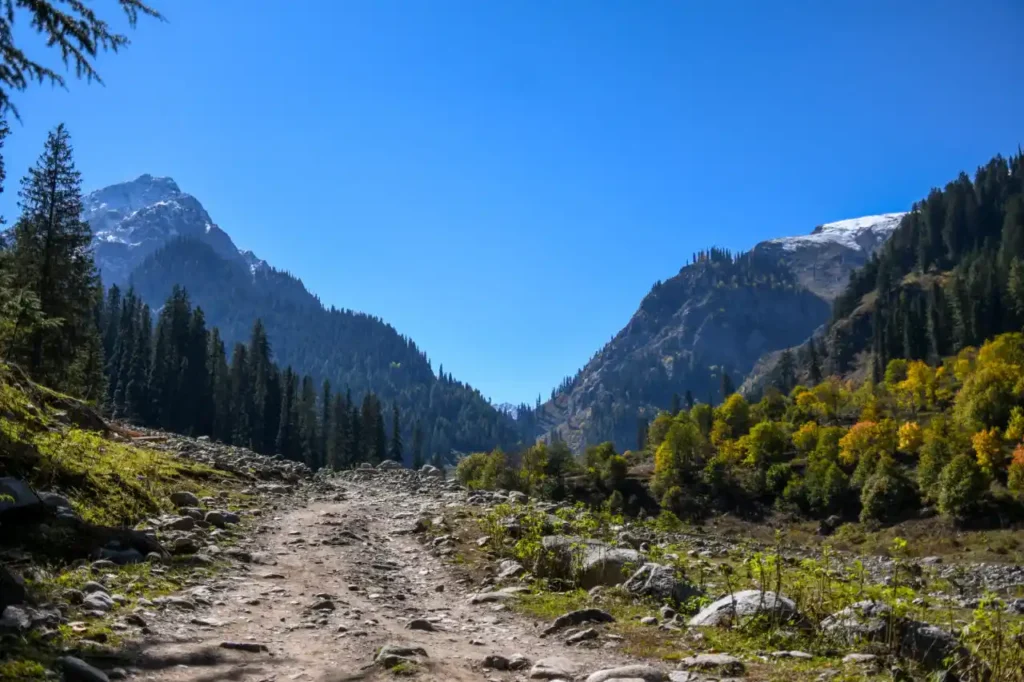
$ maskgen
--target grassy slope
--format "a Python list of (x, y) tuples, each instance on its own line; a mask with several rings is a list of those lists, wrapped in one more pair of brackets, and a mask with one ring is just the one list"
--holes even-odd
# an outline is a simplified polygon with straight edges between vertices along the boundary
[[(228, 490), (227, 508), (243, 497), (238, 490), (244, 483), (230, 475), (169, 454), (119, 441), (116, 435), (87, 429), (78, 425), (103, 426), (87, 405), (28, 381), (19, 370), (0, 363), (0, 476), (13, 476), (27, 481), (37, 490), (56, 491), (66, 496), (83, 519), (98, 525), (135, 526), (151, 516), (173, 511), (169, 496), (174, 491), (187, 490), (201, 497)], [(218, 570), (219, 565), (199, 568), (179, 563), (157, 568), (149, 564), (138, 564), (105, 571), (102, 578), (112, 593), (121, 593), (128, 599), (103, 618), (81, 622), (73, 605), (66, 614), (71, 624), (60, 626), (52, 636), (44, 638), (35, 633), (7, 641), (0, 654), (0, 681), (45, 679), (46, 667), (65, 649), (85, 655), (115, 651), (123, 641), (110, 624), (137, 605), (138, 600), (177, 592), (189, 579)], [(80, 588), (86, 581), (99, 578), (88, 566), (60, 564), (42, 556), (34, 556), (26, 582), (31, 594), (40, 603), (59, 601), (65, 590)], [(32, 553), (33, 546), (21, 547)]]

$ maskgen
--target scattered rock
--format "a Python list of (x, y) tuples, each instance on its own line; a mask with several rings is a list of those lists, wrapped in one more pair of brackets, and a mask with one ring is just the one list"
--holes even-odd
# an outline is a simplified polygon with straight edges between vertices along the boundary
[(77, 658), (69, 656), (58, 658), (57, 664), (63, 674), (65, 682), (109, 682), (109, 678), (107, 674)]
[(27, 610), (18, 606), (10, 605), (5, 608), (0, 616), (0, 632), (9, 631), (25, 631), (31, 628), (32, 624), (32, 620)]
[(842, 662), (847, 664), (870, 665), (877, 664), (879, 660), (877, 655), (865, 653), (850, 653), (843, 657)]
[(578, 669), (578, 665), (574, 662), (566, 658), (557, 656), (555, 657), (550, 657), (539, 660), (533, 665), (529, 672), (530, 679), (572, 679)]
[(190, 516), (182, 516), (178, 517), (175, 517), (165, 523), (160, 527), (166, 530), (191, 531), (196, 527), (196, 520)]
[(84, 609), (93, 611), (106, 612), (111, 610), (115, 604), (114, 600), (107, 592), (96, 591), (87, 595), (83, 601), (82, 605)]
[(741, 660), (731, 655), (718, 653), (714, 654), (704, 653), (682, 659), (678, 662), (683, 669), (707, 672), (713, 672), (727, 677), (740, 676), (745, 672), (745, 666)]
[(966, 661), (967, 653), (960, 645), (956, 637), (947, 631), (935, 626), (918, 621), (908, 620), (902, 623), (902, 632), (899, 639), (899, 652), (902, 657), (915, 661), (925, 667), (933, 670), (943, 668), (945, 660), (950, 657)]
[(269, 651), (268, 647), (264, 644), (249, 642), (241, 642), (226, 641), (221, 642), (220, 647), (225, 649), (245, 651), (251, 653), (259, 653)]
[(391, 669), (402, 663), (416, 663), (418, 657), (428, 657), (426, 651), (420, 647), (412, 647), (388, 643), (384, 645), (377, 654), (374, 661), (379, 665), (387, 669)]
[(624, 588), (635, 596), (649, 597), (661, 601), (670, 601), (679, 604), (701, 592), (691, 584), (676, 577), (675, 571), (671, 568), (660, 564), (652, 563), (647, 563), (635, 572), (624, 584)]
[(25, 586), (21, 576), (2, 564), (0, 564), (0, 612), (8, 606), (24, 603), (26, 596)]
[(664, 682), (670, 679), (666, 672), (647, 665), (637, 664), (639, 665), (629, 665), (610, 669), (606, 669), (595, 672), (586, 678), (586, 682), (609, 682), (617, 680), (642, 680), (646, 682)]
[(406, 624), (406, 629), (423, 631), (432, 632), (436, 631), (435, 625), (426, 619), (415, 619)]
[(546, 636), (566, 627), (577, 625), (586, 622), (593, 622), (602, 623), (615, 622), (615, 618), (609, 613), (600, 609), (594, 608), (589, 608), (569, 612), (560, 616), (547, 628), (543, 631), (542, 636)]
[(640, 623), (644, 625), (655, 626), (658, 624), (658, 619), (652, 616), (648, 616), (640, 619)]
[(572, 635), (566, 639), (566, 643), (571, 645), (576, 644), (581, 642), (598, 638), (599, 634), (597, 630), (593, 628), (588, 628)]
[(403, 468), (401, 464), (393, 460), (382, 460), (377, 466), (377, 470), (392, 470), (399, 469)]
[(504, 580), (516, 577), (522, 574), (525, 568), (520, 563), (513, 560), (504, 560), (499, 565), (499, 571), (497, 575), (497, 580)]
[(476, 604), (498, 602), (508, 600), (528, 591), (526, 587), (507, 587), (497, 591), (476, 593), (470, 596), (469, 603)]
[(180, 491), (171, 494), (170, 498), (172, 503), (177, 507), (199, 507), (199, 498), (194, 494), (187, 491)]
[(862, 642), (884, 641), (888, 639), (891, 616), (891, 609), (886, 603), (870, 600), (864, 600), (855, 603), (825, 618), (820, 625), (823, 632), (845, 644), (850, 645)]
[(755, 616), (773, 614), (782, 622), (791, 622), (800, 619), (795, 603), (791, 600), (773, 592), (762, 592), (758, 590), (744, 590), (725, 596), (706, 607), (688, 621), (690, 627), (713, 626), (727, 626), (741, 620)]
[(226, 521), (222, 512), (218, 511), (208, 511), (204, 517), (204, 521), (218, 528), (224, 528), (226, 525)]
[(502, 671), (510, 669), (510, 663), (509, 659), (503, 656), (495, 654), (492, 654), (485, 657), (482, 662), (483, 667)]

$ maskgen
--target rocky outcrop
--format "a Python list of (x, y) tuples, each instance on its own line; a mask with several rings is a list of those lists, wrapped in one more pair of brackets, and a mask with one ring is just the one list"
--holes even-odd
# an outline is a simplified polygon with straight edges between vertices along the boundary
[(668, 601), (679, 604), (694, 596), (700, 594), (700, 590), (695, 586), (677, 577), (674, 570), (664, 565), (653, 563), (647, 563), (635, 572), (623, 585), (626, 590), (635, 595), (652, 598), (659, 601)]
[(642, 555), (636, 550), (611, 546), (603, 542), (571, 536), (552, 535), (542, 537), (543, 550), (534, 570), (535, 575), (569, 581), (574, 580), (581, 588), (588, 589), (600, 585), (606, 586), (617, 585), (628, 577), (628, 569), (643, 561)]

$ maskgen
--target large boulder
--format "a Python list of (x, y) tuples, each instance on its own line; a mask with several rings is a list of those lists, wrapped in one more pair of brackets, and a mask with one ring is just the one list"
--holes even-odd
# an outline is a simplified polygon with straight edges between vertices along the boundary
[(377, 470), (393, 470), (400, 469), (403, 467), (400, 463), (393, 460), (382, 460), (377, 466)]
[(796, 622), (800, 617), (795, 604), (791, 599), (770, 591), (762, 592), (758, 590), (745, 590), (730, 594), (710, 604), (689, 620), (688, 625), (693, 627), (710, 626), (729, 626), (750, 618), (761, 616), (773, 616), (780, 622)]
[(901, 633), (899, 639), (899, 653), (902, 657), (912, 660), (929, 669), (936, 670), (947, 668), (946, 660), (952, 660), (954, 668), (968, 659), (968, 653), (960, 644), (957, 638), (948, 631), (933, 625), (913, 620), (904, 620), (901, 625)]
[(586, 678), (586, 682), (612, 682), (620, 680), (651, 682), (666, 682), (669, 678), (667, 673), (657, 668), (642, 664), (634, 664), (608, 669), (600, 670), (591, 674)]
[(630, 569), (643, 562), (643, 555), (633, 549), (613, 547), (603, 542), (571, 536), (554, 536), (542, 537), (543, 550), (533, 573), (538, 576), (577, 582), (580, 587), (587, 589), (600, 585), (607, 586), (617, 585), (628, 577)]
[(171, 494), (170, 498), (172, 503), (177, 507), (198, 507), (200, 503), (198, 497), (194, 494), (188, 491), (179, 491)]
[(21, 577), (6, 566), (0, 563), (0, 613), (8, 606), (20, 604), (24, 603), (26, 598), (26, 590)]
[(887, 604), (878, 601), (864, 600), (853, 604), (824, 619), (820, 625), (822, 631), (843, 644), (852, 645), (862, 642), (886, 641), (889, 636), (892, 619), (892, 610)]
[(0, 477), (0, 519), (9, 518), (37, 513), (44, 508), (44, 503), (26, 482), (12, 477)]
[(661, 601), (671, 601), (679, 604), (701, 592), (697, 587), (677, 577), (674, 570), (670, 567), (654, 563), (647, 563), (640, 567), (624, 584), (625, 589), (634, 595), (648, 597)]

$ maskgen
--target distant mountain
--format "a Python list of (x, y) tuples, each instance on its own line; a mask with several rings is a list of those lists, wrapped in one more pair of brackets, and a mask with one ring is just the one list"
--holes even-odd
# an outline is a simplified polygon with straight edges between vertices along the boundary
[(865, 264), (899, 224), (903, 214), (895, 213), (822, 224), (807, 235), (774, 239), (757, 244), (750, 252), (737, 256), (715, 249), (703, 252), (673, 278), (655, 284), (627, 325), (591, 359), (582, 371), (537, 412), (538, 433), (555, 434), (577, 451), (591, 444), (613, 439), (619, 449), (636, 447), (638, 419), (649, 418), (669, 406), (674, 394), (682, 396), (689, 390), (696, 401), (719, 401), (723, 374), (735, 386), (739, 386), (761, 357), (801, 343), (829, 319), (832, 299), (846, 286), (852, 272)]
[(297, 278), (236, 247), (229, 235), (218, 227), (196, 198), (181, 191), (174, 180), (144, 175), (135, 180), (98, 190), (85, 197), (86, 217), (93, 228), (96, 262), (106, 285), (132, 286), (155, 310), (161, 306), (176, 283), (186, 287), (192, 301), (203, 309), (209, 326), (219, 328), (228, 347), (248, 339), (254, 320), (263, 319), (277, 363), (331, 382), (334, 390), (350, 389), (355, 399), (372, 390), (387, 406), (397, 402), (401, 411), (406, 446), (411, 446), (414, 427), (419, 423), (425, 438), (425, 454), (489, 449), (498, 444), (510, 448), (521, 440), (514, 418), (492, 407), (478, 391), (442, 372), (435, 374), (425, 354), (413, 342), (379, 318), (349, 310), (326, 308)]

